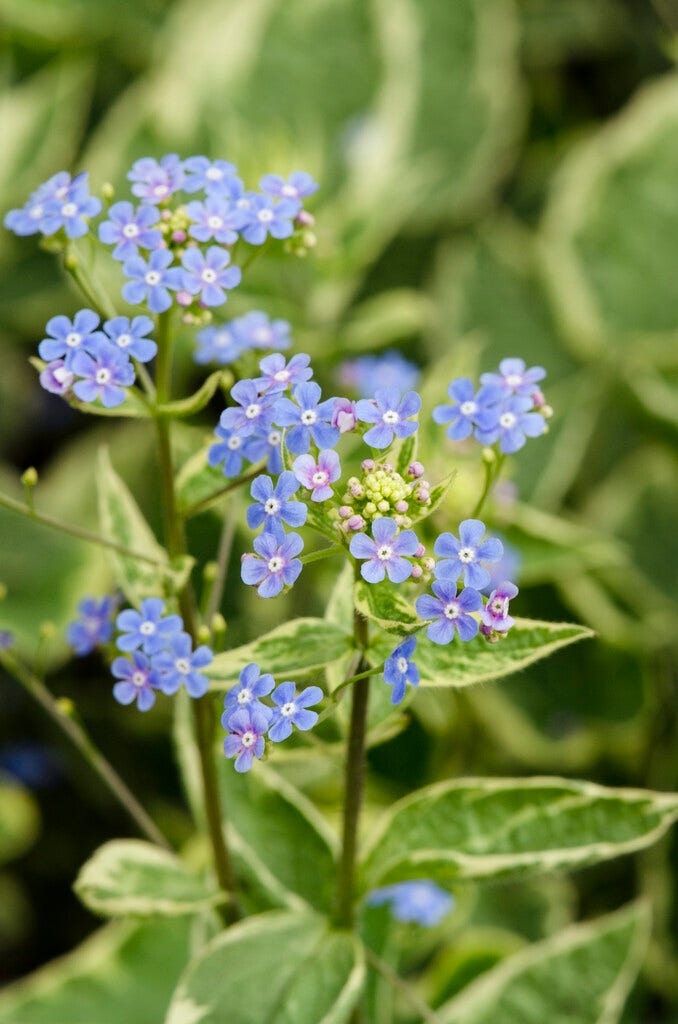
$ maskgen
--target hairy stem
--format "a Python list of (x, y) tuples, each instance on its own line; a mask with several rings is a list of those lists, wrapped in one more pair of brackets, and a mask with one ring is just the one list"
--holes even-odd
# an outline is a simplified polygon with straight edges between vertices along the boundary
[(110, 792), (134, 821), (142, 834), (153, 843), (169, 850), (172, 849), (167, 840), (110, 763), (96, 747), (78, 721), (68, 713), (53, 696), (41, 680), (9, 653), (0, 653), (0, 665), (21, 684), (24, 688), (41, 706), (65, 735), (69, 738)]

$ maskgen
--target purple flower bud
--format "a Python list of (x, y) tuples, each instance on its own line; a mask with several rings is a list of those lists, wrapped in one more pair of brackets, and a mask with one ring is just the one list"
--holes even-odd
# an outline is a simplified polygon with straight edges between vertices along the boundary
[(539, 390), (533, 391), (532, 397), (535, 409), (541, 409), (545, 405), (546, 401), (544, 394)]
[(370, 472), (374, 471), (376, 464), (374, 460), (369, 458), (362, 461), (361, 465), (364, 472)]
[(161, 220), (166, 222), (170, 220), (172, 215), (171, 211), (167, 209), (163, 210), (160, 216), (161, 216)]
[(407, 475), (412, 478), (415, 479), (422, 477), (425, 471), (424, 466), (420, 462), (416, 461), (409, 465), (407, 472)]
[(425, 487), (420, 487), (415, 491), (414, 496), (415, 500), (421, 504), (426, 504), (430, 502), (430, 493)]
[(176, 293), (176, 300), (178, 305), (186, 307), (191, 305), (193, 301), (193, 296), (188, 292), (184, 290), (181, 290)]
[(354, 430), (357, 423), (356, 404), (345, 398), (336, 398), (331, 423), (333, 427), (338, 428), (341, 434)]
[(349, 519), (347, 524), (349, 528), (354, 531), (359, 531), (365, 528), (365, 521), (361, 515), (355, 514)]
[(400, 513), (406, 513), (409, 507), (407, 501), (403, 500), (398, 500), (395, 505), (395, 510)]
[(423, 574), (423, 570), (421, 566), (416, 564), (412, 566), (411, 579), (420, 579)]
[(181, 244), (185, 242), (187, 238), (186, 232), (182, 230), (177, 230), (172, 233), (171, 238), (172, 242), (177, 244)]
[(315, 223), (315, 219), (313, 215), (307, 211), (302, 209), (296, 216), (295, 222), (298, 226), (305, 227), (312, 227)]
[(11, 631), (7, 630), (0, 630), (0, 650), (7, 650), (11, 648), (14, 643), (14, 635)]
[(348, 519), (353, 513), (353, 507), (346, 505), (342, 505), (339, 509), (339, 514), (340, 518), (344, 519)]
[(387, 462), (383, 463), (383, 468), (386, 473), (390, 473), (394, 472), (394, 467), (391, 463)]
[(70, 389), (75, 377), (74, 373), (67, 369), (63, 360), (58, 359), (50, 362), (40, 374), (40, 383), (43, 388), (52, 394), (62, 395), (66, 394)]
[(360, 498), (364, 496), (364, 490), (363, 486), (359, 483), (355, 483), (350, 486), (349, 490), (352, 496), (356, 498)]
[(425, 547), (424, 545), (420, 543), (415, 553), (414, 557), (421, 558), (425, 555)]

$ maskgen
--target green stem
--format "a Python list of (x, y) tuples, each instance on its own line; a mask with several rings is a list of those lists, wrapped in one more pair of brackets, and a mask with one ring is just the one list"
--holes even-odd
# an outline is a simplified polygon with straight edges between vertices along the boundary
[(213, 617), (219, 610), (221, 603), (235, 531), (235, 517), (229, 509), (225, 514), (218, 549), (215, 575), (205, 613), (205, 622), (210, 629)]
[(188, 507), (183, 513), (183, 518), (188, 519), (206, 510), (214, 504), (222, 497), (249, 482), (261, 473), (264, 467), (264, 463), (260, 462), (247, 472), (236, 478), (235, 478), (208, 497)]
[(18, 501), (0, 493), (0, 506), (15, 512), (46, 526), (82, 540), (116, 552), (127, 557), (161, 568), (168, 568), (163, 563), (154, 558), (143, 553), (132, 550), (114, 541), (81, 527), (59, 520), (52, 516), (35, 511)]
[(372, 675), (376, 675), (382, 672), (386, 663), (383, 662), (379, 665), (368, 669), (350, 677), (342, 681), (331, 694), (333, 702), (338, 694), (344, 689), (363, 679), (369, 679)]
[(345, 551), (345, 548), (340, 545), (331, 545), (329, 546), (308, 554), (301, 556), (300, 561), (304, 564), (309, 564), (326, 558), (338, 553)]
[(492, 461), (484, 461), (485, 477), (484, 486), (479, 499), (470, 517), (475, 518), (479, 516), (482, 509), (494, 483), (498, 478), (505, 459), (504, 454), (495, 454), (495, 459)]
[(172, 849), (165, 837), (108, 761), (95, 746), (79, 722), (66, 711), (37, 676), (31, 672), (9, 653), (0, 653), (0, 665), (21, 684), (24, 688), (41, 706), (61, 730), (68, 737), (115, 798), (124, 808), (137, 825), (141, 833), (150, 841), (168, 850)]
[(366, 946), (365, 951), (367, 961), (374, 969), (380, 973), (391, 986), (402, 994), (421, 1018), (429, 1024), (442, 1024), (441, 1018), (420, 997), (414, 988), (401, 978), (391, 966)]

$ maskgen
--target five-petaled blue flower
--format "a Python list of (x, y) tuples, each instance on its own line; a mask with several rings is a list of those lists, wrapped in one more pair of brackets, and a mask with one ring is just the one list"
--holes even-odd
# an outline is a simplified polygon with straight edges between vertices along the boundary
[(547, 429), (545, 419), (537, 412), (532, 411), (533, 401), (532, 396), (516, 395), (509, 398), (502, 404), (496, 425), (492, 428), (476, 430), (476, 437), (483, 444), (490, 445), (499, 440), (501, 453), (513, 454), (524, 446), (527, 437), (538, 437)]
[(243, 226), (247, 215), (241, 210), (231, 205), (226, 199), (214, 195), (208, 197), (204, 202), (194, 201), (187, 204), (186, 211), (188, 216), (192, 223), (188, 233), (192, 237), (204, 243), (212, 239), (221, 244), (232, 244), (238, 239), (238, 230)]
[(386, 661), (384, 667), (384, 681), (393, 688), (391, 700), (393, 705), (399, 704), (405, 696), (406, 686), (408, 682), (413, 686), (417, 686), (420, 679), (419, 671), (415, 663), (410, 660), (417, 644), (417, 638), (413, 636), (408, 638), (395, 649)]
[(302, 731), (310, 730), (316, 723), (318, 719), (318, 712), (306, 710), (323, 699), (323, 691), (317, 686), (308, 686), (297, 695), (294, 682), (286, 681), (277, 686), (272, 695), (272, 700), (275, 706), (268, 734), (272, 742), (282, 742), (291, 735), (293, 725)]
[(545, 378), (547, 372), (542, 366), (537, 366), (527, 369), (525, 361), (519, 358), (507, 358), (500, 361), (499, 373), (482, 373), (480, 379), (482, 383), (498, 387), (506, 394), (531, 395), (539, 390), (539, 382)]
[(256, 586), (260, 597), (271, 598), (277, 596), (285, 586), (292, 586), (302, 571), (302, 563), (296, 556), (303, 550), (303, 540), (297, 533), (289, 533), (282, 544), (273, 533), (264, 533), (254, 539), (253, 545), (257, 555), (247, 554), (243, 556), (241, 564), (241, 577), (244, 583)]
[(62, 228), (68, 238), (75, 239), (83, 236), (87, 233), (89, 226), (88, 222), (90, 218), (98, 215), (103, 207), (99, 199), (90, 195), (87, 182), (88, 174), (84, 172), (74, 178), (67, 190), (66, 194), (63, 198), (47, 202), (45, 206), (45, 215), (41, 222), (41, 229), (44, 234), (50, 236)]
[(148, 317), (142, 315), (134, 317), (131, 321), (128, 317), (120, 316), (104, 322), (103, 329), (110, 341), (129, 356), (141, 362), (148, 362), (154, 358), (157, 352), (157, 344), (146, 336), (153, 330), (153, 321)]
[(242, 708), (236, 711), (229, 717), (227, 727), (229, 732), (224, 741), (224, 752), (226, 757), (230, 758), (235, 757), (235, 770), (241, 773), (249, 771), (252, 766), (253, 758), (262, 758), (265, 748), (265, 737), (271, 717), (271, 709), (261, 705), (251, 710), (247, 708)]
[(430, 880), (421, 879), (403, 882), (373, 890), (366, 899), (368, 906), (378, 906), (389, 904), (393, 917), (403, 922), (417, 924), (423, 927), (435, 927), (454, 909), (455, 901), (451, 895)]
[(182, 162), (177, 154), (169, 154), (162, 157), (160, 162), (150, 157), (142, 158), (136, 161), (127, 175), (128, 179), (133, 182), (131, 190), (134, 195), (154, 204), (163, 203), (169, 199), (172, 194), (180, 189), (184, 182), (184, 171)]
[(165, 604), (162, 599), (151, 597), (143, 600), (139, 611), (132, 609), (126, 609), (117, 616), (116, 625), (121, 634), (117, 639), (116, 646), (125, 653), (141, 648), (147, 655), (155, 655), (166, 648), (170, 637), (184, 628), (181, 617), (176, 614), (165, 616)]
[(190, 697), (202, 697), (209, 689), (209, 679), (199, 671), (208, 666), (213, 661), (213, 652), (205, 645), (200, 645), (193, 652), (190, 634), (183, 632), (176, 632), (169, 637), (168, 648), (152, 658), (152, 665), (158, 674), (158, 687), (166, 694), (175, 694), (183, 683)]
[(259, 364), (262, 376), (254, 381), (261, 393), (281, 393), (292, 387), (310, 380), (313, 373), (310, 363), (310, 356), (302, 353), (294, 355), (286, 364), (285, 357), (277, 352), (263, 358)]
[(113, 596), (106, 596), (98, 600), (92, 597), (85, 597), (78, 605), (79, 618), (68, 625), (66, 633), (67, 642), (73, 648), (75, 655), (82, 656), (87, 655), (100, 645), (111, 640), (113, 633), (113, 617), (116, 611), (118, 603), (117, 598)]
[(217, 246), (211, 246), (204, 255), (198, 248), (187, 248), (182, 256), (183, 276), (183, 288), (193, 295), (200, 295), (200, 302), (206, 306), (215, 306), (223, 304), (227, 299), (225, 289), (232, 289), (241, 282), (241, 269), (236, 266), (230, 266), (230, 252)]
[(237, 382), (230, 391), (231, 397), (238, 403), (238, 407), (228, 407), (221, 413), (220, 424), (224, 429), (238, 432), (240, 436), (244, 438), (258, 431), (266, 429), (272, 424), (274, 397), (259, 394), (256, 383), (250, 379), (245, 379)]
[(276, 174), (266, 174), (260, 181), (259, 186), (264, 192), (282, 199), (301, 199), (311, 195), (317, 191), (319, 186), (308, 172), (296, 171), (291, 174), (287, 180)]
[(212, 468), (221, 468), (225, 477), (230, 478), (238, 476), (242, 470), (243, 458), (247, 457), (244, 450), (245, 440), (237, 430), (226, 429), (219, 423), (215, 429), (215, 434), (220, 440), (209, 448), (207, 457), (208, 463)]
[(475, 519), (468, 519), (461, 522), (459, 529), (459, 539), (449, 532), (441, 534), (435, 542), (434, 552), (441, 560), (435, 566), (435, 577), (456, 582), (462, 575), (465, 586), (480, 590), (486, 587), (490, 581), (490, 574), (480, 563), (485, 562), (498, 562), (503, 556), (503, 545), (496, 537), (482, 541), (486, 528), (482, 521)]
[(266, 459), (266, 468), (270, 474), (277, 475), (281, 473), (283, 468), (281, 448), (282, 434), (278, 429), (268, 427), (257, 431), (245, 440), (243, 451), (246, 458), (253, 463)]
[(131, 660), (125, 657), (119, 657), (114, 660), (111, 666), (111, 672), (119, 681), (113, 686), (113, 695), (120, 704), (129, 705), (136, 700), (138, 709), (143, 712), (149, 710), (155, 702), (155, 691), (158, 687), (158, 676), (156, 671), (152, 668), (150, 660), (143, 653), (134, 650)]
[(291, 326), (289, 322), (280, 318), (272, 320), (265, 312), (254, 310), (230, 322), (230, 328), (244, 349), (276, 349), (280, 350), (289, 348), (292, 343), (290, 335), (291, 331)]
[(186, 176), (182, 186), (183, 190), (190, 194), (202, 190), (209, 196), (214, 195), (231, 197), (239, 181), (236, 176), (236, 167), (231, 163), (221, 159), (212, 161), (204, 155), (188, 157), (184, 162), (184, 169)]
[(264, 531), (276, 533), (281, 541), (282, 522), (294, 528), (302, 526), (306, 521), (308, 509), (304, 502), (290, 500), (299, 488), (300, 484), (292, 471), (283, 471), (274, 487), (271, 477), (266, 475), (256, 477), (251, 486), (250, 493), (255, 502), (248, 507), (246, 515), (248, 524), (254, 530), (264, 524)]
[(402, 396), (399, 389), (389, 387), (376, 389), (374, 400), (361, 399), (357, 403), (357, 416), (360, 421), (375, 424), (364, 435), (365, 442), (373, 448), (382, 449), (387, 448), (395, 436), (401, 439), (411, 436), (417, 429), (418, 423), (411, 419), (421, 409), (421, 397), (415, 392), (411, 391)]
[(151, 311), (155, 313), (165, 312), (172, 304), (170, 289), (175, 291), (183, 287), (183, 273), (180, 267), (172, 267), (173, 255), (168, 249), (160, 249), (152, 252), (147, 262), (139, 256), (132, 257), (123, 264), (123, 273), (132, 279), (123, 285), (122, 294), (126, 301), (132, 304), (141, 304), (145, 299)]
[(482, 606), (482, 597), (475, 589), (465, 588), (457, 595), (456, 586), (452, 581), (438, 580), (431, 585), (435, 598), (428, 594), (421, 595), (416, 602), (416, 613), (424, 620), (431, 620), (426, 631), (427, 637), (436, 644), (445, 645), (452, 642), (456, 628), (461, 641), (469, 641), (477, 635), (479, 627), (478, 623), (470, 613), (479, 611)]
[(269, 673), (261, 674), (259, 666), (252, 662), (243, 668), (239, 675), (239, 683), (228, 691), (224, 699), (224, 711), (221, 721), (224, 728), (228, 728), (228, 720), (236, 710), (245, 707), (251, 710), (262, 709), (266, 712), (270, 712), (268, 706), (260, 702), (259, 698), (266, 696), (274, 689), (274, 677)]
[(103, 338), (103, 334), (97, 330), (100, 322), (98, 315), (90, 309), (83, 309), (76, 313), (72, 321), (64, 315), (58, 315), (50, 319), (46, 326), (46, 332), (49, 336), (41, 341), (38, 347), (39, 356), (47, 362), (63, 358), (70, 369), (74, 354), (79, 350), (87, 351), (91, 354), (95, 354)]
[(321, 390), (317, 383), (310, 381), (296, 386), (293, 392), (293, 400), (283, 397), (278, 399), (275, 406), (275, 423), (288, 429), (286, 436), (286, 446), (294, 455), (303, 455), (309, 451), (312, 439), (318, 447), (328, 449), (333, 447), (339, 439), (339, 430), (331, 425), (334, 408), (334, 398), (320, 402)]
[(454, 380), (448, 385), (448, 395), (453, 404), (435, 407), (432, 415), (435, 422), (439, 424), (449, 424), (446, 431), (447, 436), (454, 441), (460, 441), (469, 437), (475, 427), (490, 429), (494, 427), (498, 420), (503, 392), (493, 384), (485, 384), (476, 394), (474, 385), (470, 379), (461, 377)]
[(23, 208), (10, 210), (4, 218), (4, 226), (19, 236), (25, 236), (44, 231), (45, 220), (49, 213), (65, 200), (71, 187), (86, 179), (86, 175), (78, 175), (73, 181), (69, 172), (61, 171), (54, 175), (47, 181), (43, 183), (30, 195)]
[(372, 525), (373, 540), (363, 533), (358, 533), (353, 536), (350, 543), (350, 551), (354, 558), (365, 560), (360, 568), (361, 574), (368, 583), (376, 583), (382, 581), (387, 573), (391, 583), (401, 583), (412, 574), (412, 563), (404, 556), (414, 556), (419, 546), (418, 539), (413, 531), (407, 530), (398, 533), (398, 527), (394, 519), (382, 517), (375, 520)]
[(235, 362), (242, 353), (243, 348), (227, 324), (211, 325), (199, 331), (195, 336), (196, 348), (193, 357), (196, 363), (203, 365), (212, 362), (225, 365)]
[(105, 408), (117, 407), (125, 401), (126, 393), (124, 389), (134, 383), (135, 375), (134, 368), (126, 353), (110, 342), (100, 342), (93, 357), (83, 350), (77, 351), (73, 357), (70, 369), (79, 378), (72, 386), (73, 392), (83, 402), (94, 402), (98, 397)]
[(246, 222), (241, 232), (244, 239), (249, 243), (255, 245), (262, 245), (269, 235), (276, 239), (284, 239), (293, 235), (294, 227), (293, 221), (301, 207), (300, 201), (293, 199), (284, 199), (276, 201), (268, 196), (254, 194), (249, 198), (247, 207), (242, 207), (246, 213)]
[(106, 244), (115, 246), (112, 255), (114, 259), (124, 261), (138, 254), (139, 247), (150, 251), (158, 248), (162, 240), (162, 233), (155, 227), (158, 223), (158, 210), (153, 206), (141, 205), (137, 210), (129, 201), (121, 201), (112, 205), (108, 212), (109, 219), (99, 225), (98, 232), (100, 241)]
[(421, 375), (419, 368), (408, 361), (397, 351), (389, 350), (378, 356), (362, 356), (343, 362), (339, 369), (339, 378), (343, 386), (354, 390), (362, 398), (371, 398), (378, 387), (395, 387), (407, 392), (416, 387)]

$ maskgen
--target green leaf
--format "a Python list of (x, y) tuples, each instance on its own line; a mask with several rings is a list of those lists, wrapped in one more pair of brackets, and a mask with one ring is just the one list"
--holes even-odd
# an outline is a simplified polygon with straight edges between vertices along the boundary
[(650, 919), (646, 905), (635, 904), (616, 913), (584, 924), (575, 925), (544, 941), (525, 948), (482, 975), (457, 996), (436, 1011), (441, 1024), (573, 1024), (616, 1024), (620, 1019), (628, 993), (640, 968), (649, 937)]
[(341, 535), (338, 530), (337, 519), (330, 516), (330, 510), (328, 506), (323, 503), (309, 501), (307, 504), (308, 513), (307, 514), (306, 525), (311, 527), (335, 543), (339, 541)]
[(416, 458), (418, 446), (418, 431), (400, 442), (396, 458), (396, 470), (401, 476), (406, 477), (407, 471), (410, 465)]
[(0, 864), (20, 855), (31, 846), (37, 835), (39, 827), (39, 816), (37, 807), (31, 795), (18, 784), (5, 778), (0, 781)]
[(194, 415), (205, 407), (214, 395), (218, 386), (226, 390), (234, 380), (231, 372), (226, 370), (218, 370), (209, 375), (199, 389), (193, 394), (183, 399), (168, 403), (158, 407), (158, 412), (162, 415), (174, 418), (185, 418)]
[(296, 910), (314, 908), (329, 911), (332, 903), (336, 870), (336, 838), (326, 822), (308, 799), (281, 776), (264, 765), (257, 764), (257, 770), (246, 774), (235, 773), (232, 762), (221, 757), (219, 764), (220, 784), (228, 817), (227, 826), (235, 859), (238, 863), (238, 873), (262, 892), (268, 904)]
[(116, 581), (132, 604), (138, 605), (144, 597), (163, 595), (165, 581), (172, 573), (166, 552), (158, 543), (128, 488), (112, 467), (107, 448), (101, 448), (99, 454), (99, 461), (97, 478), (99, 502), (99, 515), (102, 535), (132, 550), (153, 558), (160, 564), (156, 566), (117, 553), (113, 551), (108, 552)]
[[(567, 623), (554, 623), (516, 618), (515, 625), (503, 640), (490, 644), (480, 635), (464, 644), (456, 639), (450, 645), (437, 645), (428, 640), (422, 632), (419, 638), (415, 659), (420, 672), (421, 685), (427, 686), (464, 687), (510, 675), (570, 644), (593, 636), (594, 632), (586, 627)], [(392, 641), (380, 636), (369, 649), (374, 665), (385, 659), (392, 649)]]
[(188, 967), (172, 1000), (165, 1024), (245, 1024), (345, 1024), (362, 988), (364, 972), (361, 948), (356, 938), (348, 933), (331, 931), (326, 921), (316, 915), (273, 912), (248, 919), (218, 936)]
[(139, 924), (116, 922), (101, 929), (71, 953), (7, 988), (0, 995), (0, 1024), (122, 1024), (147, 1024), (162, 1020), (178, 977), (190, 954), (188, 938), (189, 924), (186, 919)]
[(591, 783), (556, 778), (536, 777), (529, 779), (462, 779), (426, 787), (392, 806), (368, 841), (364, 869), (367, 889), (384, 882), (431, 876), (443, 880), (493, 878), (550, 872), (601, 862), (648, 846), (660, 838), (678, 817), (678, 794), (664, 794), (648, 791), (605, 788)]
[(190, 869), (175, 855), (143, 840), (113, 840), (100, 847), (81, 869), (74, 885), (74, 890), (82, 902), (91, 910), (104, 916), (133, 915), (145, 916), (157, 914), (173, 916), (191, 914), (214, 906), (220, 898), (214, 887)]
[(356, 582), (354, 592), (355, 607), (362, 615), (389, 632), (399, 633), (411, 633), (422, 627), (422, 620), (418, 617), (414, 608), (400, 593), (400, 589), (387, 581), (375, 584), (369, 583), (361, 579)]
[(175, 483), (178, 504), (180, 511), (184, 512), (193, 505), (206, 501), (222, 491), (228, 482), (220, 470), (212, 467), (208, 464), (207, 457), (208, 452), (213, 443), (212, 439), (209, 444), (200, 449), (185, 462), (176, 476)]
[(269, 633), (252, 642), (217, 655), (210, 667), (209, 676), (216, 684), (217, 689), (227, 689), (236, 683), (239, 672), (249, 663), (254, 662), (260, 665), (263, 671), (272, 673), (277, 677), (290, 677), (318, 669), (345, 656), (350, 640), (349, 634), (339, 626), (319, 618), (299, 618), (277, 627)]

